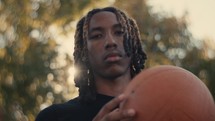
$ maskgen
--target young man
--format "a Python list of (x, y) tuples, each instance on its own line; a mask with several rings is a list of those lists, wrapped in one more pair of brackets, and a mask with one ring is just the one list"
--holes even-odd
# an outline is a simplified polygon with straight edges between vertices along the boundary
[(40, 112), (35, 121), (105, 121), (110, 121), (131, 120), (135, 113), (133, 109), (123, 111), (119, 111), (118, 108), (119, 104), (127, 98), (123, 95), (121, 95), (131, 79), (141, 71), (144, 67), (146, 56), (141, 46), (139, 31), (137, 26), (134, 20), (130, 18), (123, 12), (113, 7), (106, 7), (108, 8), (94, 9), (91, 11), (78, 22), (75, 37), (75, 48), (74, 55), (75, 65), (79, 70), (79, 74), (75, 78), (76, 85), (79, 89), (79, 96), (76, 98), (62, 104), (55, 104), (47, 108)]

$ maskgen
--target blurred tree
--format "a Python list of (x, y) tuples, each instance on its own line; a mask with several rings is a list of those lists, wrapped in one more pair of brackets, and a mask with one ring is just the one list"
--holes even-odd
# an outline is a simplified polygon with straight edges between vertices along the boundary
[(169, 16), (166, 14), (162, 13), (152, 13), (152, 7), (148, 6), (145, 0), (139, 0), (133, 1), (125, 0), (127, 1), (121, 0), (117, 0), (115, 4), (117, 6), (122, 9), (126, 10), (128, 13), (130, 15), (136, 20), (138, 25), (140, 29), (141, 36), (143, 40), (144, 49), (145, 49), (148, 55), (147, 66), (150, 66), (162, 64), (174, 64), (181, 65), (180, 60), (181, 59), (185, 57), (186, 52), (187, 48), (189, 48), (192, 46), (190, 37), (192, 36), (187, 29), (188, 25), (186, 21), (186, 15), (181, 18), (177, 18), (173, 16)]
[(215, 70), (215, 43), (214, 41), (209, 39), (205, 39), (204, 41), (196, 41), (196, 44), (197, 42), (199, 46), (198, 46), (187, 52), (187, 56), (182, 60), (183, 65), (182, 66), (188, 70), (189, 70), (199, 77), (208, 87), (210, 90), (215, 100), (215, 74), (214, 76)]

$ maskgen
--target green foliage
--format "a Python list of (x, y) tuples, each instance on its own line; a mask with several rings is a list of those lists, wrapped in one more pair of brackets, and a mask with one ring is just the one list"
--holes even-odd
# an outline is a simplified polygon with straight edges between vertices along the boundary
[[(65, 101), (66, 99), (63, 93), (72, 93), (74, 90), (67, 89), (69, 86), (67, 82), (68, 74), (68, 70), (72, 63), (71, 57), (65, 54), (64, 62), (65, 60), (65, 65), (60, 65), (59, 59), (59, 53), (57, 50), (59, 47), (56, 42), (55, 35), (54, 37), (49, 28), (53, 25), (62, 26), (63, 29), (71, 23), (91, 2), (90, 0), (66, 0), (1, 0), (0, 3), (0, 44), (0, 110), (3, 114), (3, 120), (0, 114), (0, 120), (11, 121), (24, 121), (26, 120), (33, 121), (42, 106)], [(67, 27), (67, 32), (73, 28), (71, 27)], [(62, 88), (66, 88), (63, 92)]]
[(118, 7), (127, 11), (128, 11), (129, 16), (130, 15), (136, 20), (140, 30), (143, 41), (144, 49), (146, 50), (148, 57), (147, 63), (149, 67), (154, 65), (167, 64), (174, 64), (181, 65), (180, 60), (181, 59), (185, 56), (187, 48), (189, 48), (193, 45), (190, 45), (191, 41), (190, 36), (191, 38), (191, 35), (188, 30), (187, 27), (186, 16), (185, 16), (181, 18), (177, 18), (173, 16), (169, 16), (158, 13), (152, 13), (152, 8), (146, 4), (145, 0), (129, 1), (123, 2), (119, 0), (115, 3)]
[(32, 40), (25, 52), (20, 55), (16, 49), (17, 45), (16, 41), (10, 46), (5, 46), (5, 55), (0, 61), (0, 69), (1, 91), (0, 90), (3, 100), (1, 105), (5, 109), (5, 113), (7, 113), (5, 117), (7, 120), (15, 118), (13, 113), (8, 113), (9, 112), (15, 112), (17, 107), (22, 108), (25, 114), (28, 114), (28, 112), (32, 112), (28, 115), (35, 115), (36, 112), (41, 103), (36, 98), (41, 97), (42, 99), (46, 97), (47, 92), (52, 91), (51, 86), (49, 85), (45, 85), (45, 80), (47, 80), (47, 75), (52, 73), (56, 76), (59, 75), (55, 72), (56, 70), (51, 68), (49, 63), (53, 61), (54, 57), (55, 59), (58, 53), (51, 49), (55, 49), (48, 44), (49, 43), (43, 44)]
[[(214, 76), (215, 70), (215, 51), (213, 40), (209, 40), (205, 39), (204, 41), (200, 41), (202, 42), (200, 47), (196, 47), (191, 50), (190, 49), (187, 53), (187, 55), (182, 61), (183, 65), (182, 66), (188, 70), (189, 70), (192, 72), (202, 80), (208, 87), (212, 94), (215, 100), (215, 74)], [(213, 56), (210, 56), (211, 55)]]

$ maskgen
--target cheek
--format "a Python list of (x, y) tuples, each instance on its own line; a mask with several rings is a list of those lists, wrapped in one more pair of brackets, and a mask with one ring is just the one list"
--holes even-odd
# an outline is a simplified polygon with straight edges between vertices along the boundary
[(118, 39), (117, 43), (119, 48), (122, 49), (124, 49), (124, 41), (122, 36), (120, 39)]
[(99, 57), (100, 59), (101, 54), (102, 55), (104, 48), (103, 50), (103, 46), (102, 43), (96, 42), (88, 42), (87, 46), (89, 59), (91, 60), (95, 60), (96, 61)]
[(93, 53), (91, 54), (96, 53), (94, 54), (99, 53), (105, 48), (102, 47), (104, 47), (102, 42), (99, 42), (95, 41), (93, 42), (88, 42), (87, 45), (88, 53)]

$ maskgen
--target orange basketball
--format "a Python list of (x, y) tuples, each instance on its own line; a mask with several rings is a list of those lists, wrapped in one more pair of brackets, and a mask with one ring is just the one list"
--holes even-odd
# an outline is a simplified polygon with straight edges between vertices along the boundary
[(124, 93), (128, 95), (128, 99), (120, 105), (120, 111), (128, 108), (132, 108), (136, 110), (136, 115), (134, 121), (215, 121), (215, 104), (211, 94), (208, 89), (202, 81), (194, 75), (188, 71), (179, 67), (172, 66), (168, 65), (159, 66), (155, 67), (145, 70), (135, 77), (131, 82), (126, 89)]

